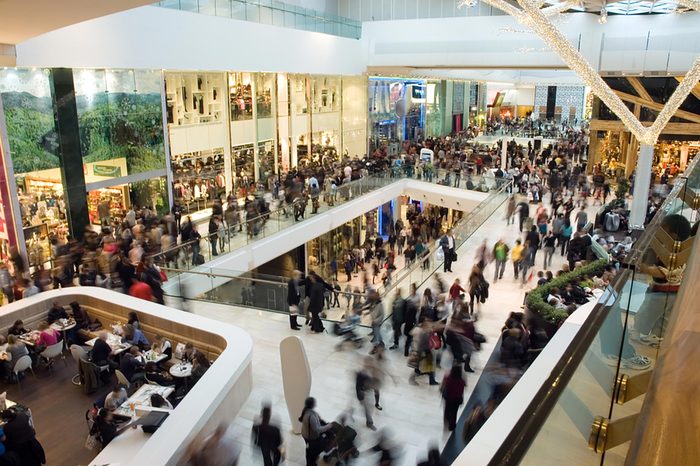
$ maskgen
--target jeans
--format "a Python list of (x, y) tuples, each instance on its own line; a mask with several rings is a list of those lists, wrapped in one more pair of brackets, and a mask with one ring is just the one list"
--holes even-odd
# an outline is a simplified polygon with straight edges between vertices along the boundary
[(547, 270), (550, 266), (551, 268), (551, 263), (555, 248), (553, 247), (544, 247), (544, 269)]
[(502, 279), (505, 269), (506, 260), (496, 260), (495, 263), (494, 281), (495, 283), (498, 279)]
[(564, 256), (567, 249), (568, 244), (570, 239), (569, 237), (561, 237), (559, 243), (561, 247), (561, 255)]
[(261, 451), (263, 458), (264, 466), (276, 466), (280, 463), (281, 457), (281, 453), (278, 447), (273, 449), (261, 447)]
[(372, 342), (375, 346), (379, 345), (383, 345), (383, 342), (381, 332), (381, 322), (375, 323), (373, 321), (372, 326)]
[(217, 244), (218, 240), (216, 236), (210, 236), (211, 250), (212, 255), (214, 256), (218, 255), (217, 248)]

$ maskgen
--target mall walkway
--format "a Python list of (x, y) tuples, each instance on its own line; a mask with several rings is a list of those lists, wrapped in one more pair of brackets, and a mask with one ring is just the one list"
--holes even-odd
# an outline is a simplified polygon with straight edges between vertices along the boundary
[[(357, 443), (362, 452), (374, 445), (375, 434), (367, 429), (354, 392), (354, 373), (360, 366), (370, 346), (366, 344), (360, 351), (348, 348), (338, 352), (334, 346), (340, 340), (329, 333), (312, 334), (305, 330), (293, 333), (289, 329), (287, 316), (253, 309), (201, 302), (188, 301), (190, 311), (239, 326), (249, 332), (255, 341), (253, 360), (253, 377), (255, 389), (234, 421), (229, 433), (242, 449), (241, 464), (259, 464), (261, 459), (255, 457), (257, 450), (251, 442), (250, 430), (263, 402), (272, 404), (273, 416), (283, 429), (288, 465), (299, 466), (304, 465), (304, 441), (290, 433), (291, 427), (283, 395), (279, 353), (279, 342), (290, 334), (298, 335), (303, 339), (312, 372), (312, 395), (318, 399), (318, 412), (329, 422), (352, 407), (356, 415), (354, 426), (359, 432)], [(406, 366), (406, 360), (401, 351), (387, 351), (387, 370), (396, 377), (396, 385), (388, 379), (382, 391), (383, 412), (375, 412), (375, 424), (379, 429), (386, 428), (402, 446), (403, 457), (399, 464), (413, 465), (424, 456), (429, 445), (438, 443), (441, 448), (447, 438), (442, 426), (442, 406), (438, 388), (429, 386), (425, 377), (419, 379), (419, 386), (412, 386), (407, 381), (412, 370)], [(520, 310), (526, 288), (521, 288), (520, 283), (513, 280), (512, 267), (508, 267), (503, 281), (492, 283), (489, 300), (483, 305), (477, 328), (487, 339), (480, 352), (473, 356), (471, 365), (476, 372), (468, 375), (465, 401), (469, 397), (500, 335), (500, 329), (510, 312)], [(442, 275), (449, 285), (456, 276), (465, 282), (471, 269), (476, 249), (485, 238), (492, 244), (502, 236), (510, 246), (519, 236), (517, 224), (506, 226), (504, 219), (505, 205), (492, 215), (458, 251), (460, 260), (452, 266), (454, 272)], [(552, 269), (556, 272), (564, 261), (559, 254), (555, 254)], [(388, 321), (383, 332), (385, 340), (391, 339), (392, 333)], [(493, 265), (489, 265), (485, 275), (491, 283), (493, 278)], [(372, 464), (371, 459), (363, 454), (357, 464)], [(443, 357), (442, 366), (449, 369), (451, 362), (448, 355)], [(539, 251), (535, 271), (541, 268), (543, 256)], [(599, 207), (589, 207), (588, 212), (591, 217)], [(436, 378), (441, 381), (445, 369), (438, 371)]]

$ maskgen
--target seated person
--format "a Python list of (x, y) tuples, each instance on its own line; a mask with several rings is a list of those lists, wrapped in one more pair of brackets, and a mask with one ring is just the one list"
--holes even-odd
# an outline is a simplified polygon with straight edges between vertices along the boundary
[(153, 393), (150, 398), (150, 402), (152, 407), (167, 409), (174, 409), (172, 405), (168, 400), (164, 398), (159, 394)]
[(119, 366), (109, 358), (112, 352), (111, 348), (107, 342), (108, 338), (108, 333), (105, 331), (101, 331), (94, 343), (90, 359), (93, 363), (99, 366), (103, 366), (108, 365), (112, 371)]
[(10, 359), (8, 362), (10, 370), (13, 370), (16, 363), (21, 357), (25, 355), (29, 355), (29, 352), (26, 346), (22, 341), (18, 339), (16, 335), (9, 335), (8, 340), (8, 345), (6, 349), (7, 353), (10, 355)]
[(185, 351), (183, 354), (181, 358), (183, 362), (193, 362), (195, 356), (197, 352), (192, 343), (188, 342), (185, 346)]
[(73, 317), (76, 322), (76, 329), (87, 329), (91, 322), (89, 317), (87, 313), (79, 304), (79, 303), (74, 301), (70, 303), (72, 313)]
[(137, 316), (136, 312), (132, 311), (128, 313), (128, 319), (127, 323), (132, 326), (136, 329), (140, 329), (140, 323)]
[(125, 402), (126, 402), (128, 398), (127, 393), (123, 385), (117, 384), (111, 392), (106, 396), (104, 404), (105, 408), (111, 411), (115, 410)]
[(196, 352), (194, 357), (192, 369), (192, 380), (195, 384), (206, 372), (210, 368), (210, 363), (204, 354), (200, 352)]
[(144, 374), (143, 370), (144, 366), (142, 362), (137, 358), (141, 355), (138, 346), (132, 346), (122, 358), (120, 366), (120, 370), (130, 383), (144, 378)]
[(150, 343), (141, 330), (132, 326), (131, 324), (124, 325), (124, 335), (122, 341), (141, 348), (150, 348)]
[(58, 302), (54, 302), (53, 305), (49, 311), (47, 319), (48, 324), (52, 324), (60, 319), (68, 319), (68, 315), (63, 307)]
[(148, 381), (156, 384), (162, 386), (173, 386), (177, 384), (177, 380), (172, 377), (169, 372), (163, 371), (153, 362), (147, 362), (145, 366), (145, 377)]
[(9, 328), (8, 333), (10, 335), (22, 335), (28, 333), (28, 330), (25, 328), (22, 320), (16, 320), (13, 325), (13, 326)]
[(49, 323), (46, 321), (42, 321), (39, 326), (40, 333), (39, 338), (36, 342), (35, 345), (37, 349), (37, 352), (41, 352), (46, 348), (55, 344), (58, 343), (60, 337), (60, 333), (56, 330), (50, 327)]
[(169, 340), (165, 339), (164, 337), (157, 333), (154, 339), (157, 346), (157, 350), (159, 354), (165, 354), (167, 357), (162, 361), (164, 362), (170, 360), (172, 357), (172, 346)]
[(95, 417), (93, 426), (89, 432), (96, 437), (104, 447), (107, 445), (120, 433), (117, 422), (111, 411), (105, 408), (101, 408), (98, 412), (97, 416)]

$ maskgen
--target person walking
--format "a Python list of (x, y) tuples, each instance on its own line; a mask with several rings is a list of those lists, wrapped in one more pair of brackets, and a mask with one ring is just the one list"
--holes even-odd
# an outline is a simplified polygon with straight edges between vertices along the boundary
[(293, 270), (291, 279), (287, 283), (288, 292), (287, 295), (287, 302), (289, 309), (289, 316), (290, 328), (293, 330), (299, 330), (302, 328), (298, 325), (297, 318), (300, 312), (299, 307), (301, 299), (300, 280), (301, 282), (301, 272), (297, 270)]
[(402, 326), (406, 323), (406, 315), (407, 301), (402, 296), (401, 288), (397, 288), (396, 294), (392, 306), (392, 322), (393, 336), (394, 340), (393, 345), (388, 349), (393, 350), (398, 348), (401, 331)]
[(315, 333), (322, 333), (325, 329), (320, 319), (320, 313), (322, 312), (324, 304), (324, 287), (315, 274), (310, 274), (306, 277), (309, 284), (307, 289), (310, 289), (309, 312), (311, 316), (311, 331)]
[(261, 413), (261, 419), (259, 424), (253, 426), (254, 443), (260, 448), (263, 458), (264, 466), (278, 466), (281, 460), (281, 452), (282, 438), (280, 428), (270, 423), (271, 414), (271, 410), (270, 406), (264, 406)]
[(476, 310), (475, 307), (475, 300), (480, 308), (481, 300), (486, 298), (483, 295), (483, 289), (485, 281), (483, 274), (483, 268), (481, 267), (481, 263), (476, 263), (473, 267), (469, 277), (469, 287), (468, 287), (470, 298), (470, 311), (471, 315), (475, 315)]
[(452, 272), (451, 267), (455, 254), (455, 239), (452, 233), (452, 229), (448, 229), (445, 235), (441, 237), (439, 244), (442, 249), (444, 256), (444, 273)]
[(561, 256), (563, 257), (567, 251), (569, 242), (572, 236), (573, 232), (573, 228), (569, 220), (565, 219), (563, 224), (562, 231), (559, 243), (561, 247)]
[(325, 439), (323, 434), (332, 428), (332, 424), (323, 422), (318, 414), (315, 410), (316, 404), (316, 400), (312, 396), (305, 399), (305, 405), (300, 416), (299, 420), (302, 424), (301, 430), (301, 434), (306, 444), (306, 466), (316, 466), (316, 462), (319, 455), (323, 450), (325, 443)]
[(544, 262), (544, 270), (547, 270), (551, 265), (552, 258), (555, 250), (556, 238), (552, 231), (549, 231), (546, 235), (543, 240)]
[(377, 290), (371, 290), (368, 295), (367, 301), (363, 307), (363, 311), (371, 316), (372, 334), (372, 339), (373, 347), (369, 354), (375, 354), (379, 347), (383, 347), (384, 345), (383, 339), (381, 333), (381, 327), (384, 317), (383, 303)]
[(511, 195), (508, 199), (506, 210), (506, 217), (507, 225), (514, 223), (514, 219), (516, 208), (515, 196)]
[(211, 250), (212, 256), (218, 256), (217, 248), (218, 238), (218, 225), (216, 221), (216, 216), (210, 217), (208, 226), (209, 238), (211, 246)]
[(462, 373), (462, 369), (460, 364), (454, 364), (448, 376), (444, 377), (441, 386), (441, 394), (444, 401), (444, 425), (447, 430), (454, 431), (456, 426), (457, 416), (459, 407), (463, 402), (464, 391), (466, 386)]
[(514, 280), (518, 278), (523, 257), (524, 253), (524, 248), (522, 244), (521, 240), (517, 239), (511, 251), (511, 259), (513, 264)]
[(406, 300), (406, 310), (404, 328), (404, 334), (406, 338), (404, 349), (404, 356), (409, 357), (409, 352), (412, 346), (413, 335), (412, 331), (417, 323), (417, 318), (419, 311), (420, 296), (418, 295), (416, 283), (412, 283), (410, 286), (410, 293)]
[(509, 248), (505, 243), (502, 238), (495, 243), (493, 250), (493, 255), (495, 262), (494, 283), (496, 283), (498, 279), (502, 279), (503, 277), (508, 256)]

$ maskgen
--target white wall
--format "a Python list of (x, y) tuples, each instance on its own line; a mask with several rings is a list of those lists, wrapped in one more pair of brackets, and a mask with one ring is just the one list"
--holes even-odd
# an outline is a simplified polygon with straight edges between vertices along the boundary
[(77, 24), (42, 35), (17, 45), (17, 66), (91, 68), (134, 68), (184, 70), (235, 70), (347, 75), (360, 75), (366, 70), (366, 53), (361, 40), (348, 39), (331, 35), (285, 28), (148, 6)]

